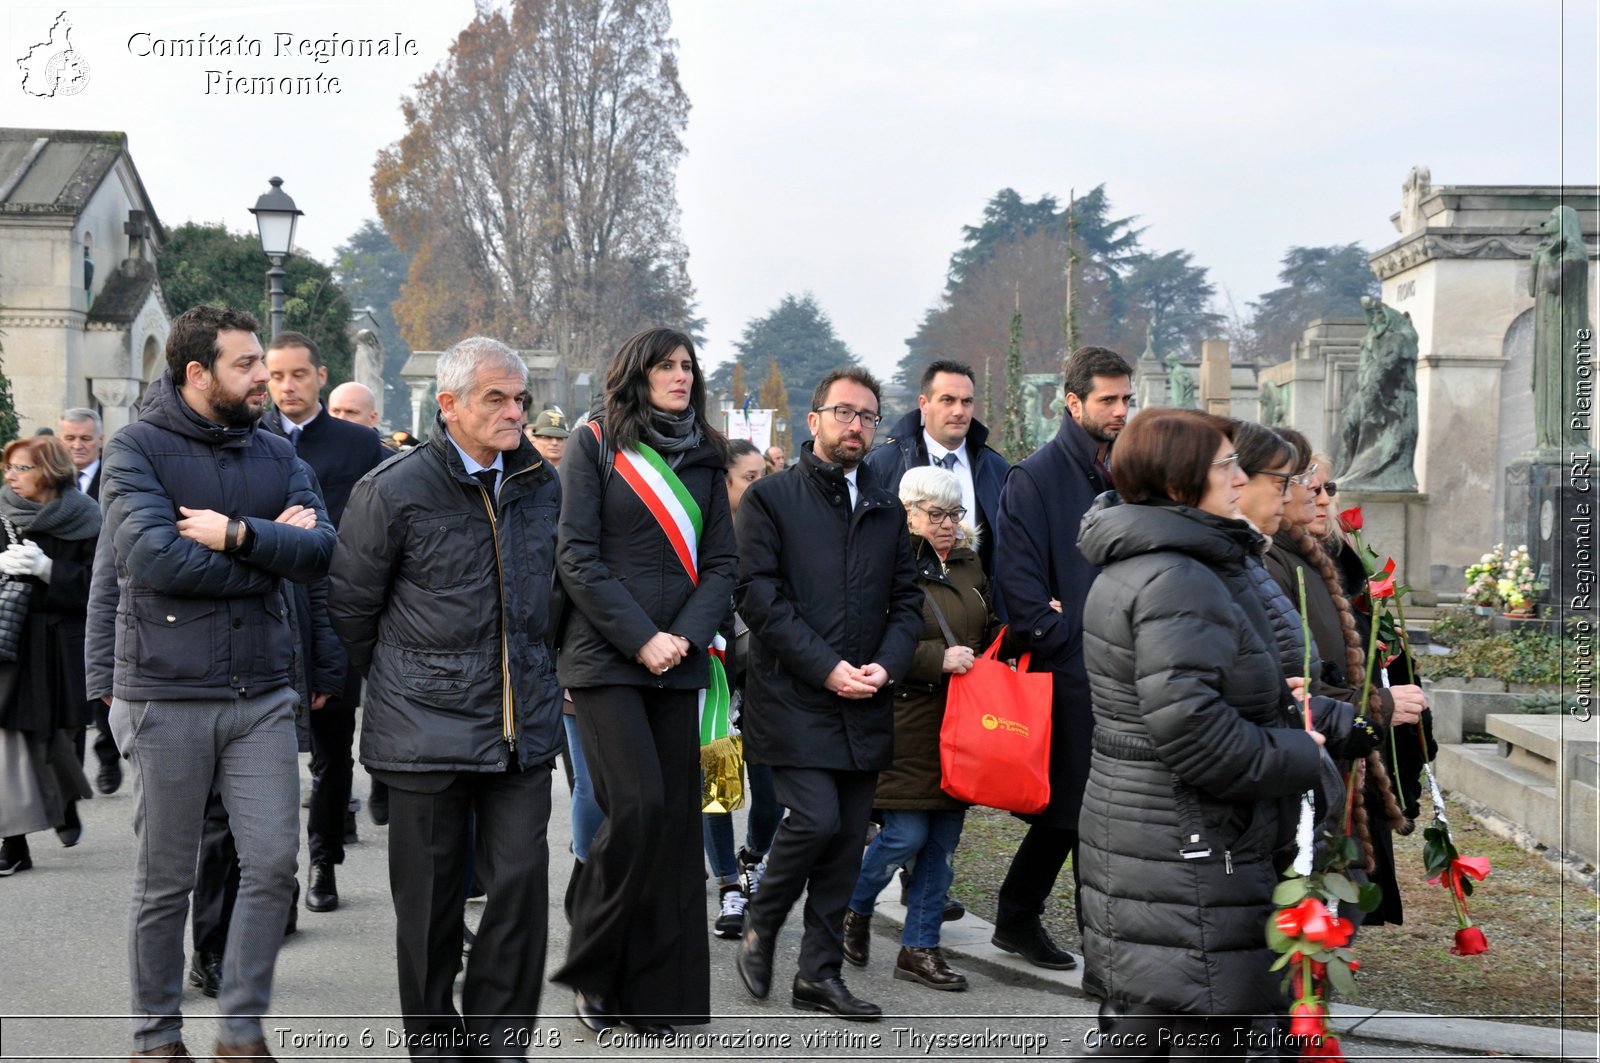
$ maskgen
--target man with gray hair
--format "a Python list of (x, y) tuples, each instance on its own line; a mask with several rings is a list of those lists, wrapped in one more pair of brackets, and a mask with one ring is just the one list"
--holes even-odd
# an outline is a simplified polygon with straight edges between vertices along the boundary
[[(62, 412), (57, 434), (67, 448), (75, 468), (77, 488), (98, 503), (100, 490), (102, 449), (104, 441), (101, 418), (95, 410), (85, 407), (74, 407)], [(109, 725), (108, 706), (96, 698), (94, 705), (97, 734), (92, 746), (99, 766), (95, 781), (96, 789), (108, 795), (119, 790), (123, 777), (120, 755)], [(83, 759), (85, 732), (79, 730), (77, 739), (79, 759)]]
[[(492, 339), (472, 336), (447, 349), (437, 364), (438, 417), (429, 441), (371, 471), (356, 485), (343, 515), (331, 571), (330, 615), (354, 666), (367, 673), (360, 747), (362, 764), (390, 788), (389, 876), (396, 915), (399, 988), (406, 1047), (415, 1055), (477, 1055), (522, 1059), (537, 1019), (546, 948), (550, 768), (561, 745), (561, 696), (547, 644), (557, 612), (553, 576), (560, 481), (521, 434), (527, 396), (527, 368), (515, 351)], [(451, 989), (460, 967), (468, 849), (475, 844), (475, 868), (489, 895), (464, 978), (461, 1016)]]

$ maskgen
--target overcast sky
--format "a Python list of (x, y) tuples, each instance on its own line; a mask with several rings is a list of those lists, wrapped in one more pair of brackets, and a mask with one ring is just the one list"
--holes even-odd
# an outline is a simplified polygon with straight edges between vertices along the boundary
[[(1241, 306), (1273, 286), (1286, 247), (1359, 241), (1374, 250), (1397, 237), (1389, 221), (1410, 166), (1428, 165), (1436, 184), (1592, 184), (1597, 180), (1597, 0), (1227, 3), (1030, 0), (674, 0), (682, 82), (693, 106), (678, 185), (691, 273), (708, 326), (707, 362), (726, 358), (745, 323), (791, 292), (813, 291), (846, 342), (874, 368), (887, 371), (940, 291), (948, 258), (991, 195), (1009, 185), (1028, 199), (1106, 184), (1116, 215), (1137, 215), (1150, 250), (1186, 249)], [(298, 241), (322, 260), (368, 216), (374, 154), (402, 134), (398, 102), (472, 17), (472, 0), (69, 4), (6, 4), (0, 118), (8, 126), (122, 130), (163, 224), (219, 220), (238, 230), (254, 228), (248, 209), (276, 173), (304, 212)], [(46, 36), (64, 5), (91, 81), (77, 96), (41, 100), (22, 93), (14, 61)], [(339, 59), (327, 64), (271, 57), (276, 35), (415, 38), (415, 57)], [(294, 98), (207, 94), (207, 68), (251, 76), (323, 73), (341, 79), (341, 94)], [(247, 35), (265, 42), (262, 58), (140, 56), (144, 32), (155, 38)]]

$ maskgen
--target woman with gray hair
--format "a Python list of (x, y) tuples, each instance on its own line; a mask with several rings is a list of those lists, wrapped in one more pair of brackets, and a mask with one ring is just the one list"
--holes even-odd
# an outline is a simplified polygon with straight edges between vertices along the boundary
[(965, 806), (942, 792), (939, 742), (950, 677), (967, 671), (998, 629), (987, 581), (977, 556), (978, 534), (966, 518), (959, 481), (946, 469), (929, 466), (909, 469), (899, 483), (924, 596), (924, 628), (908, 674), (894, 689), (894, 764), (878, 778), (874, 806), (882, 811), (883, 825), (864, 855), (860, 875), (844, 921), (844, 959), (860, 968), (868, 964), (871, 920), (876, 898), (899, 866), (909, 868), (905, 926), (893, 977), (949, 992), (967, 989), (966, 977), (948, 966), (939, 947), (945, 897), (953, 878), (952, 858), (963, 828)]

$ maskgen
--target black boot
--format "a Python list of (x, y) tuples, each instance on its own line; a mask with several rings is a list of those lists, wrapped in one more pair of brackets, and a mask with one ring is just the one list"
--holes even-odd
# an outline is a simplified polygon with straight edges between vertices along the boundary
[(83, 832), (83, 826), (77, 810), (77, 801), (67, 802), (64, 813), (63, 824), (55, 830), (63, 846), (69, 848), (75, 846), (81, 839)]
[(32, 863), (28, 845), (25, 835), (7, 836), (0, 845), (0, 877), (9, 876), (17, 872), (32, 869)]

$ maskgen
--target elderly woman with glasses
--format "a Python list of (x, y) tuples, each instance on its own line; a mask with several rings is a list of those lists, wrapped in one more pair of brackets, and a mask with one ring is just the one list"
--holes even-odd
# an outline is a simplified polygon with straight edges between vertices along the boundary
[(92, 794), (73, 743), (74, 732), (94, 719), (85, 689), (84, 640), (90, 572), (101, 521), (98, 506), (77, 488), (76, 471), (66, 447), (56, 438), (36, 436), (11, 442), (4, 450), (5, 486), (0, 488), (0, 512), (7, 522), (0, 530), (0, 574), (22, 582), (30, 591), (14, 662), (0, 665), (0, 837), (0, 877), (33, 867), (26, 834), (54, 827), (63, 845), (75, 846), (83, 833), (75, 802)]
[[(1367, 654), (1365, 617), (1358, 618), (1327, 538), (1335, 527), (1331, 511), (1338, 486), (1329, 479), (1326, 458), (1314, 454), (1286, 502), (1283, 525), (1275, 535), (1265, 563), (1274, 580), (1292, 597), (1297, 597), (1300, 577), (1305, 577), (1305, 612), (1320, 665), (1310, 678), (1312, 693), (1355, 704), (1359, 700)], [(1394, 870), (1391, 829), (1405, 829), (1406, 819), (1396, 797), (1383, 757), (1377, 749), (1359, 759), (1357, 788), (1364, 798), (1353, 805), (1353, 833), (1363, 849), (1357, 866), (1382, 888), (1380, 907), (1365, 916), (1365, 923), (1402, 922), (1402, 907)], [(1385, 687), (1377, 675), (1366, 705), (1356, 705), (1361, 726), (1372, 730), (1377, 747), (1388, 746), (1388, 727), (1416, 724), (1426, 704), (1422, 689), (1412, 683)], [(1278, 429), (1279, 434), (1309, 456), (1309, 443), (1294, 429)]]
[(949, 967), (939, 947), (945, 897), (953, 878), (952, 859), (963, 828), (965, 806), (941, 791), (940, 734), (951, 677), (966, 672), (999, 627), (978, 555), (978, 532), (965, 519), (960, 485), (954, 473), (933, 466), (908, 469), (900, 481), (899, 495), (905, 507), (919, 579), (925, 595), (922, 631), (908, 675), (894, 687), (894, 758), (892, 766), (879, 774), (873, 806), (882, 811), (884, 824), (867, 849), (844, 922), (844, 959), (861, 968), (869, 962), (870, 924), (877, 896), (900, 866), (910, 868), (905, 921), (893, 977), (944, 991), (966, 990), (967, 977)]

